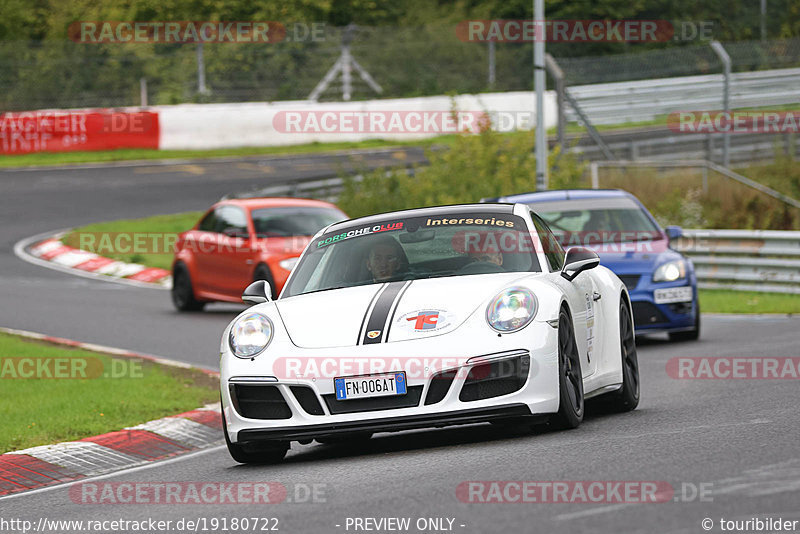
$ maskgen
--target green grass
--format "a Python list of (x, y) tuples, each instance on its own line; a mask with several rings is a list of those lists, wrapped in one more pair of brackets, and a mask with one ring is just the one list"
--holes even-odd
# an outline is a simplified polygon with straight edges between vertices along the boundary
[[(173, 255), (173, 251), (156, 252), (164, 247), (155, 250), (148, 244), (154, 242), (152, 238), (145, 239), (146, 245), (140, 248), (135, 245), (133, 239), (139, 234), (158, 234), (162, 244), (166, 234), (173, 243), (176, 235), (193, 227), (204, 213), (198, 211), (166, 215), (161, 215), (137, 219), (120, 220), (87, 225), (73, 230), (61, 239), (65, 244), (99, 254), (116, 260), (171, 270)], [(113, 234), (122, 232), (131, 236), (130, 240), (120, 241), (119, 249), (113, 244), (117, 237)], [(109, 240), (103, 240), (107, 232)]]
[[(0, 386), (3, 400), (0, 404), (0, 453), (34, 446), (79, 439), (117, 430), (159, 418), (187, 411), (219, 399), (217, 379), (198, 371), (162, 366), (150, 362), (125, 358), (113, 358), (107, 355), (40, 342), (0, 333)], [(17, 365), (10, 366), (6, 358), (68, 358), (87, 363), (86, 378), (11, 378), (20, 371), (26, 372), (28, 368)], [(113, 373), (112, 369), (128, 369), (125, 377), (102, 376), (103, 372)]]
[(425, 147), (435, 144), (449, 145), (452, 141), (455, 135), (445, 135), (429, 139), (412, 141), (368, 140), (358, 142), (314, 143), (298, 145), (261, 147), (246, 147), (208, 150), (166, 150), (144, 149), (123, 149), (104, 151), (82, 151), (58, 153), (50, 153), (46, 152), (17, 155), (0, 156), (0, 168), (7, 168), (37, 166), (55, 166), (69, 164), (114, 162), (119, 161), (145, 160), (194, 159), (270, 155), (318, 153), (341, 150), (380, 148), (407, 146), (418, 146)]
[(700, 289), (699, 294), (700, 306), (702, 313), (729, 313), (750, 314), (769, 313), (792, 314), (800, 313), (800, 296), (790, 294), (766, 293), (742, 291)]

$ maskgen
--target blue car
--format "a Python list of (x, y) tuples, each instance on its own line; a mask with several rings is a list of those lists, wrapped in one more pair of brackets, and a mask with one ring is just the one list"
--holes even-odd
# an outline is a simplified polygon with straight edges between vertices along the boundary
[(601, 263), (616, 273), (628, 288), (632, 303), (636, 334), (668, 333), (670, 340), (682, 341), (698, 340), (700, 331), (700, 318), (695, 271), (691, 261), (670, 247), (670, 242), (683, 234), (678, 226), (670, 226), (663, 230), (654, 218), (636, 197), (622, 190), (556, 190), (534, 193), (525, 193), (485, 200), (497, 202), (526, 203), (546, 222), (564, 247), (585, 246), (595, 249), (601, 258)]

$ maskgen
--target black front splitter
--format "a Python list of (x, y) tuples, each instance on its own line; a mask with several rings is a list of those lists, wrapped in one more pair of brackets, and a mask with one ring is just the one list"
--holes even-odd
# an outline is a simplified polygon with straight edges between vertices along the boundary
[[(264, 429), (246, 429), (238, 432), (237, 443), (268, 441), (292, 441), (339, 435), (357, 432), (390, 432), (423, 428), (480, 423), (518, 417), (533, 417), (527, 404), (510, 404), (505, 406), (461, 410), (442, 413), (363, 420), (288, 427), (279, 427)], [(547, 416), (541, 416), (542, 420)]]

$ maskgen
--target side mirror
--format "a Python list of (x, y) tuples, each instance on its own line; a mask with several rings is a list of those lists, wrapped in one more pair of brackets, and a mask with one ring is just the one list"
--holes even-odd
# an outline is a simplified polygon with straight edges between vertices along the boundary
[(670, 241), (678, 239), (683, 236), (682, 228), (678, 226), (668, 226), (665, 230), (668, 238)]
[(251, 304), (258, 304), (272, 301), (269, 295), (271, 294), (271, 288), (269, 282), (261, 279), (250, 284), (244, 291), (241, 298), (243, 302)]
[(573, 247), (567, 250), (565, 257), (565, 262), (560, 275), (570, 282), (583, 271), (597, 267), (600, 263), (600, 259), (596, 252), (588, 248), (582, 247)]

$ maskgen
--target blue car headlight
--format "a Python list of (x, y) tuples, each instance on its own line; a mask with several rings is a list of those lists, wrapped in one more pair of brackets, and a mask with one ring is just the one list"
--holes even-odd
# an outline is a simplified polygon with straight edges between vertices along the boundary
[(521, 287), (513, 287), (505, 290), (498, 294), (489, 304), (486, 311), (486, 320), (490, 327), (501, 333), (510, 333), (521, 329), (528, 325), (534, 318), (538, 307), (536, 298), (531, 290)]
[(670, 282), (685, 278), (686, 276), (686, 262), (682, 259), (680, 260), (670, 261), (659, 266), (655, 271), (652, 278), (653, 282)]
[(239, 358), (251, 358), (259, 354), (264, 351), (272, 340), (274, 330), (273, 325), (270, 319), (258, 313), (248, 313), (238, 318), (231, 327), (229, 335), (229, 345), (234, 355)]

